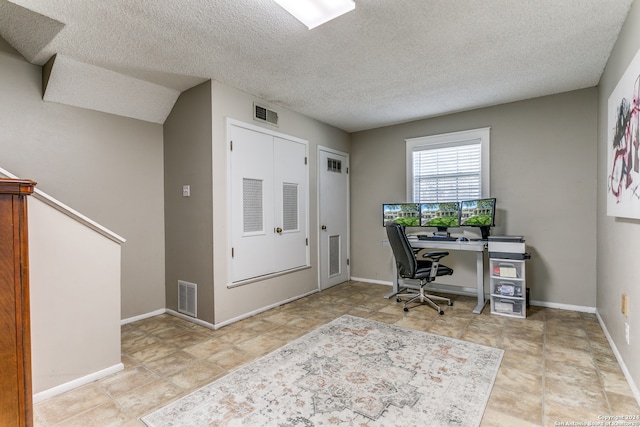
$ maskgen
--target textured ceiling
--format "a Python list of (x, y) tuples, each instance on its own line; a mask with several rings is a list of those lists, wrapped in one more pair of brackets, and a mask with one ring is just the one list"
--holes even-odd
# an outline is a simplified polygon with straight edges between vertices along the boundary
[(280, 105), (350, 132), (582, 88), (596, 86), (633, 0), (356, 0), (356, 10), (310, 31), (271, 0), (0, 0), (0, 35), (30, 61), (41, 66), (56, 54), (65, 59), (65, 75), (74, 76), (69, 64), (78, 63), (166, 88), (168, 105), (173, 95), (211, 78), (242, 90), (275, 105)]

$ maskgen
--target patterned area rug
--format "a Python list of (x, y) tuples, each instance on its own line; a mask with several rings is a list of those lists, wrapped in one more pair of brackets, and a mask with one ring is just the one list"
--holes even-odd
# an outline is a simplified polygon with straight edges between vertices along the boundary
[(400, 426), (479, 426), (503, 355), (503, 350), (345, 315), (204, 387), (142, 418), (148, 426), (269, 426), (292, 427), (330, 426), (379, 427)]

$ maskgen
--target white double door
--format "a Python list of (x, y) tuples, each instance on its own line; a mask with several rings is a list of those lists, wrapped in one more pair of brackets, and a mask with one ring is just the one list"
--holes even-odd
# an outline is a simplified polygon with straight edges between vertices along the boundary
[(231, 247), (232, 257), (231, 262), (232, 282), (242, 281), (309, 265), (308, 232), (308, 182), (307, 145), (305, 141), (299, 141), (241, 126), (231, 125), (228, 129), (230, 144)]
[(348, 154), (320, 146), (318, 152), (319, 232), (319, 286), (321, 290), (349, 280), (350, 276), (349, 267), (349, 177), (348, 173), (349, 163)]

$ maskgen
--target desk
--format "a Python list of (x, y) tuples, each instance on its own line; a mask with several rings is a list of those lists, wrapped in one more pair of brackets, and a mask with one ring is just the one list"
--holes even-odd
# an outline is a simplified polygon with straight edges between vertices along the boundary
[[(471, 251), (476, 252), (477, 301), (477, 305), (473, 308), (473, 313), (480, 314), (482, 311), (486, 302), (484, 296), (484, 253), (487, 247), (487, 241), (468, 241), (464, 242), (454, 241), (446, 241), (420, 240), (414, 237), (409, 236), (409, 242), (413, 248), (428, 249), (439, 249), (451, 251)], [(399, 292), (399, 281), (396, 268), (395, 261), (393, 263), (393, 273), (395, 278), (393, 288), (393, 292), (384, 297), (389, 298)], [(389, 245), (388, 241), (384, 240), (383, 244)]]

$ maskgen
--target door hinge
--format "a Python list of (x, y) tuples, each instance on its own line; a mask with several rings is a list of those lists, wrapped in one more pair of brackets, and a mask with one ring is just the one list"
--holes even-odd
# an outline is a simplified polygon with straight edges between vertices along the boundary
[(307, 165), (307, 157), (305, 157), (304, 160), (304, 164)]
[(308, 238), (306, 238), (305, 241), (305, 245), (308, 246), (309, 244)]
[(348, 258), (346, 261), (347, 266), (351, 265), (350, 264), (350, 260)]
[(346, 170), (346, 174), (349, 174), (349, 169), (347, 166)]
[(234, 257), (234, 249), (232, 246), (231, 251), (231, 255), (233, 259)]
[(230, 151), (234, 150), (233, 149), (233, 141), (230, 141)]

